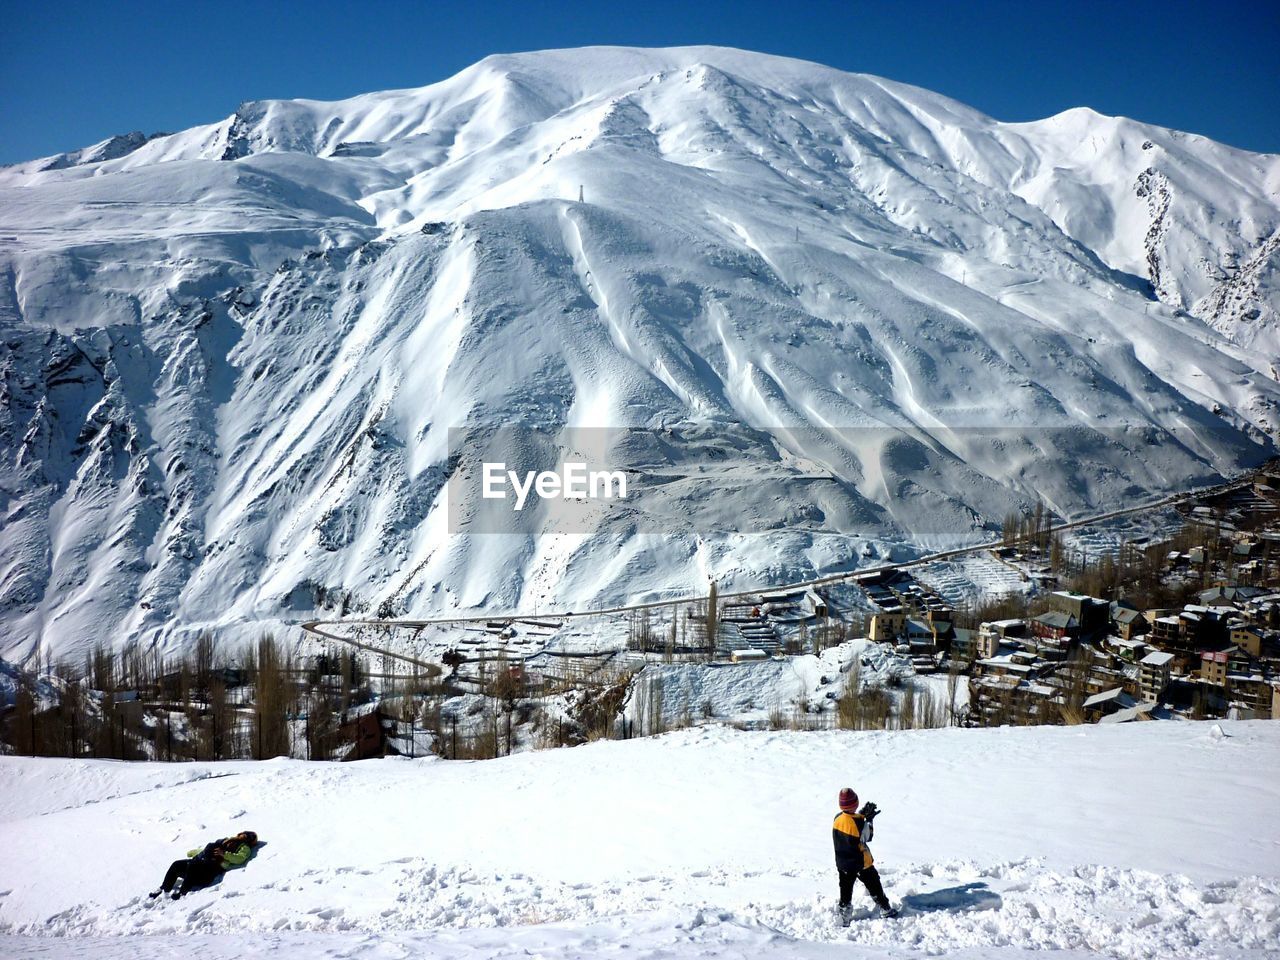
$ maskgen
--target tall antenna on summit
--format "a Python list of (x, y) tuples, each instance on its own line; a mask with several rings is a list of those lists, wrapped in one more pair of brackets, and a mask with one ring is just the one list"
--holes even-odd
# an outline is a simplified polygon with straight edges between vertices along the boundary
[(580, 203), (584, 202), (583, 185), (580, 184), (578, 202)]

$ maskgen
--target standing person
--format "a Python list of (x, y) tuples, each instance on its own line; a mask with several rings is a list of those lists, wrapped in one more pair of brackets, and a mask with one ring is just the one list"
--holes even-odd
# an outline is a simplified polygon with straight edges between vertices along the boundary
[(188, 850), (187, 859), (176, 860), (170, 865), (161, 887), (148, 894), (153, 899), (167, 892), (175, 901), (185, 894), (212, 884), (226, 871), (243, 865), (252, 857), (257, 843), (257, 835), (252, 831), (244, 831), (232, 837), (210, 842), (202, 850)]
[(844, 788), (839, 793), (838, 800), (840, 811), (833, 822), (833, 840), (839, 880), (839, 912), (842, 924), (847, 927), (852, 918), (851, 896), (855, 881), (860, 879), (880, 909), (882, 916), (889, 918), (898, 916), (898, 911), (891, 906), (885, 894), (868, 845), (873, 835), (873, 820), (879, 809), (870, 800), (859, 813), (857, 793), (851, 788)]

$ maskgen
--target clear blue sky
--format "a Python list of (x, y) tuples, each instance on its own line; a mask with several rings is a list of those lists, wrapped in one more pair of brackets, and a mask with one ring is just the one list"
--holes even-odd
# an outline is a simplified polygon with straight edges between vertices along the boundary
[(1280, 1), (1167, 2), (983, 3), (741, 2), (651, 0), (644, 4), (397, 0), (278, 2), (109, 2), (0, 0), (0, 164), (87, 145), (119, 132), (181, 129), (225, 117), (243, 100), (300, 97), (330, 100), (368, 91), (422, 85), (442, 79), (489, 53), (602, 44), (653, 46), (712, 43), (789, 55), (924, 86), (953, 97), (1004, 120), (1035, 119), (1078, 105), (1203, 134), (1246, 149), (1280, 153)]

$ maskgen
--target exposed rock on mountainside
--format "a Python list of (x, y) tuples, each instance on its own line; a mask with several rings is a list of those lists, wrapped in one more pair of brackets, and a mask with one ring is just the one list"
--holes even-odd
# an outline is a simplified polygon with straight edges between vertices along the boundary
[[(0, 656), (77, 652), (95, 640), (182, 643), (203, 626), (246, 629), (327, 610), (394, 615), (619, 601), (701, 591), (708, 576), (744, 586), (985, 537), (1007, 512), (1040, 497), (1064, 517), (1095, 512), (1239, 471), (1275, 452), (1280, 344), (1275, 276), (1280, 159), (1081, 109), (1033, 123), (1005, 124), (926, 90), (792, 60), (716, 48), (592, 49), (491, 57), (437, 85), (338, 101), (253, 101), (222, 122), (152, 139), (133, 135), (0, 171)], [(506, 519), (505, 533), (452, 533), (479, 509), (476, 490), (449, 491), (478, 449), (490, 450), (514, 424), (540, 431), (504, 452), (528, 469), (553, 465), (555, 448), (635, 473), (638, 494), (628, 502), (588, 506), (566, 527), (542, 504)]]

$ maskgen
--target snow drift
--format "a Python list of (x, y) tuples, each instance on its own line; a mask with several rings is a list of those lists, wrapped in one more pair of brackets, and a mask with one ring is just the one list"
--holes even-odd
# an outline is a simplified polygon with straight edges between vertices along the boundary
[[(491, 57), (437, 85), (336, 101), (246, 102), (224, 121), (165, 136), (130, 135), (0, 171), (0, 655), (21, 660), (40, 650), (77, 656), (92, 641), (180, 644), (199, 628), (240, 629), (342, 611), (388, 616), (613, 602), (701, 592), (709, 575), (739, 587), (855, 566), (878, 555), (984, 538), (1007, 512), (1042, 497), (1062, 516), (1078, 516), (1236, 472), (1275, 452), (1280, 161), (1182, 133), (1077, 109), (1036, 123), (1004, 124), (926, 90), (777, 57), (703, 47), (662, 50), (589, 49)], [(517, 423), (573, 446), (572, 431), (630, 428), (597, 456), (656, 479), (643, 501), (597, 513), (577, 532), (547, 537), (534, 510), (501, 535), (457, 532), (445, 492), (464, 452)]]

